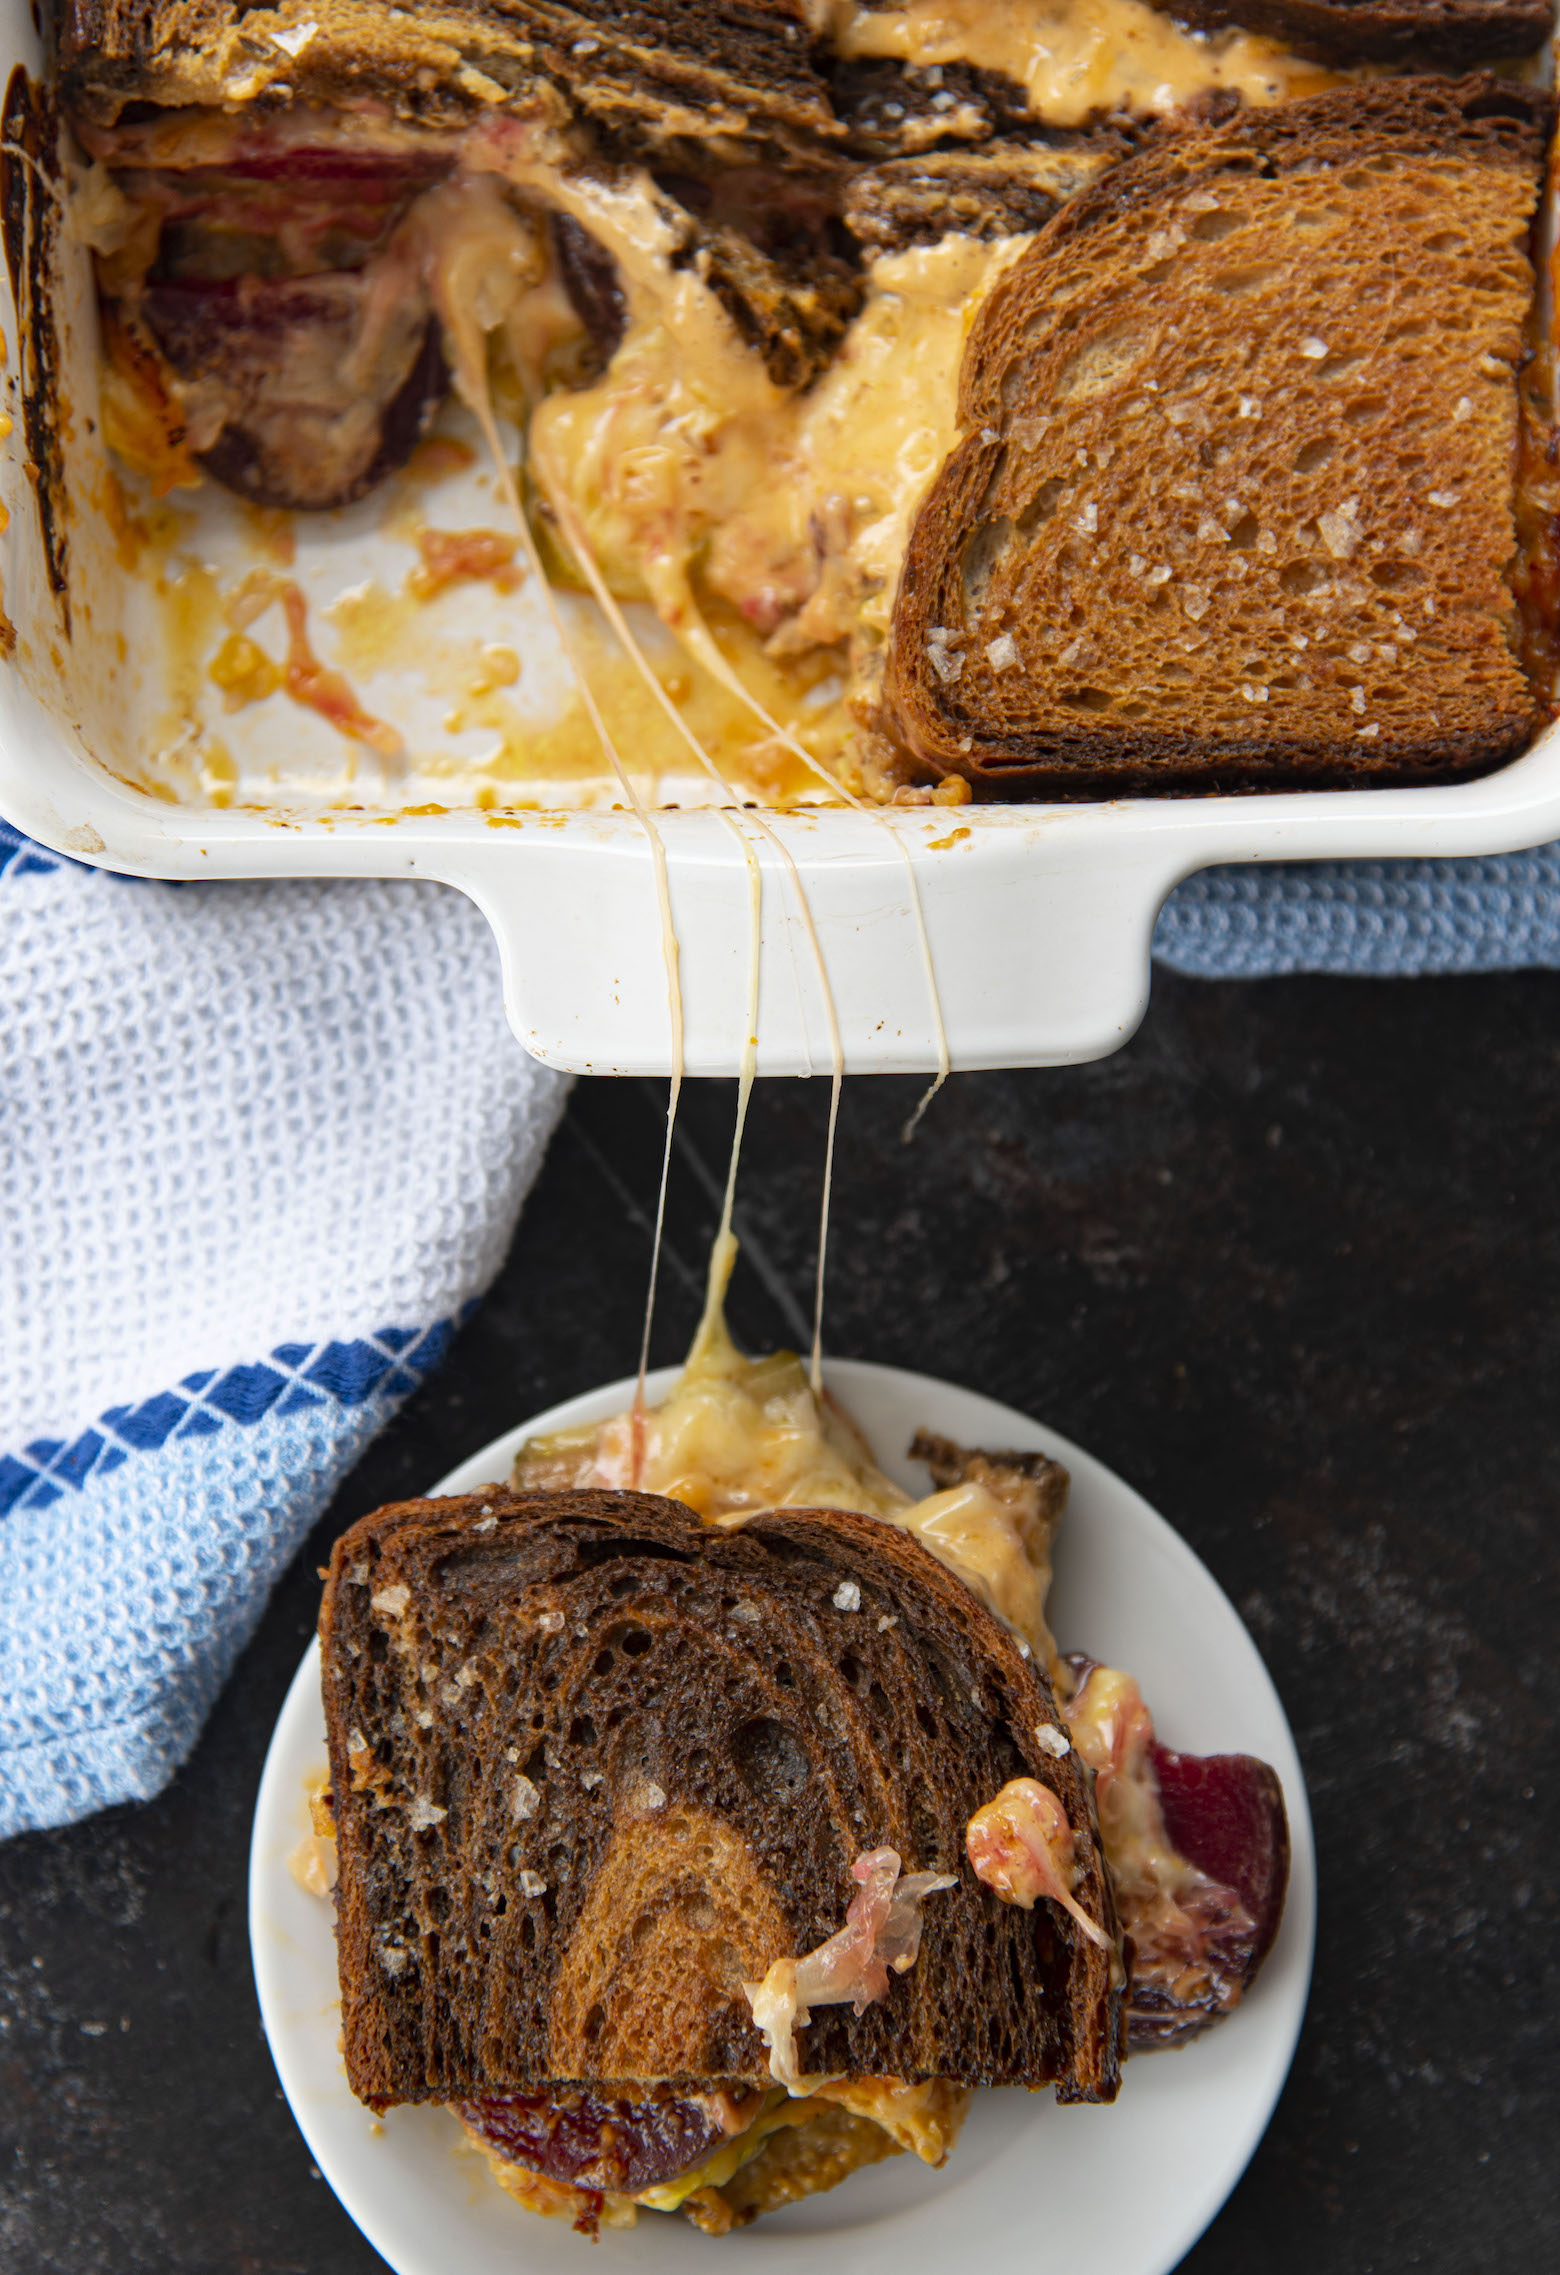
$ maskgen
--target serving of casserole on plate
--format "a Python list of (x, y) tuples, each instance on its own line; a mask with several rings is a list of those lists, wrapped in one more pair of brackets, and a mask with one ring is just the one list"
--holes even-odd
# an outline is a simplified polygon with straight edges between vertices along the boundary
[[(45, 843), (136, 872), (167, 875), (418, 874), (472, 892), (498, 930), (514, 1027), (541, 1056), (576, 1068), (731, 1072), (745, 1036), (751, 890), (760, 878), (759, 1067), (795, 1073), (829, 1061), (879, 1070), (1078, 1059), (1115, 1047), (1141, 1013), (1153, 916), (1173, 881), (1210, 860), (1512, 848), (1560, 830), (1560, 765), (1552, 741), (1555, 485), (1544, 264), (1551, 129), (1545, 9), (1532, 1), (1012, 0), (993, 6), (754, 0), (743, 6), (451, 5), (408, 12), (361, 0), (237, 10), (216, 0), (61, 0), (42, 44), (16, 0), (6, 7), (5, 208), (13, 301), (0, 805)], [(659, 943), (668, 912), (686, 993), (680, 1045)]]
[[(1056, 2107), (1047, 2093), (978, 2092), (956, 2150), (940, 2168), (905, 2154), (857, 2173), (845, 2187), (766, 2213), (743, 2248), (787, 2265), (848, 2252), (852, 2266), (932, 2265), (979, 2234), (983, 2251), (1032, 2251), (1037, 2202), (1051, 2247), (1070, 2258), (1087, 2251), (1121, 2275), (1161, 2275), (1177, 2262), (1232, 2188), (1265, 2126), (1290, 2064), (1308, 1987), (1314, 1920), (1314, 1865), (1304, 1783), (1281, 1707), (1241, 1620), (1186, 1545), (1102, 1464), (1021, 1416), (971, 1392), (888, 1368), (836, 1362), (827, 1381), (884, 1462), (883, 1491), (919, 1491), (922, 1479), (901, 1452), (916, 1429), (1061, 1460), (1072, 1478), (1069, 1512), (1057, 1537), (1051, 1616), (1063, 1647), (1084, 1640), (1133, 1669), (1158, 1707), (1165, 1742), (1200, 1751), (1250, 1747), (1275, 1769), (1293, 1846), (1278, 1942), (1238, 2010), (1188, 2046), (1130, 2056), (1115, 2105)], [(585, 2248), (565, 2218), (534, 2219), (507, 2200), (448, 2109), (425, 2106), (372, 2111), (354, 2098), (342, 2066), (332, 1906), (311, 1888), (310, 1794), (327, 1763), (319, 1645), (310, 1645), (277, 1726), (257, 1806), (251, 1860), (250, 1927), (263, 2019), (286, 2093), (320, 2167), (397, 2275), (431, 2275), (456, 2253), (469, 2270), (568, 2264)], [(527, 1845), (524, 1872), (509, 1871), (510, 1904), (544, 1906), (558, 1808), (593, 1809), (597, 1791), (615, 1793), (646, 1739), (637, 1719), (616, 1733), (598, 1726), (599, 1753), (540, 1763), (503, 1774), (516, 1792), (509, 1837)], [(472, 1457), (438, 1491), (492, 1502), (485, 1535), (504, 1553), (496, 1484), (525, 1445), (530, 1465), (573, 1457), (632, 1398), (633, 1383), (616, 1383), (538, 1418)], [(428, 1794), (415, 1840), (435, 1844), (454, 1828), (461, 1876), (474, 1860), (479, 1738), (458, 1789)], [(600, 2251), (680, 2263), (694, 2243), (679, 2219), (643, 2212), (630, 2232), (602, 2218)], [(686, 1779), (699, 1775), (697, 1750), (662, 1772), (668, 1865), (675, 1868)], [(447, 1710), (431, 1692), (433, 1722), (472, 1715), (489, 1736), (488, 1671), (476, 1663)], [(403, 1795), (386, 1785), (366, 1823), (393, 1828), (408, 1815)], [(393, 1988), (414, 1983), (414, 1961), (389, 1945), (376, 1973)], [(406, 1611), (407, 1588), (376, 1583), (378, 1621)], [(666, 1962), (653, 1933), (629, 1960), (649, 1969)], [(733, 1630), (753, 1653), (774, 1647), (761, 1625)], [(670, 1369), (647, 1384), (653, 1410), (675, 1387)], [(914, 1966), (887, 1994), (890, 2018), (917, 1975)], [(454, 1500), (414, 1505), (430, 1517), (465, 1508)], [(826, 2008), (800, 2036), (804, 2046), (821, 2030)], [(362, 1749), (369, 1780), (384, 1775)], [(452, 1908), (443, 1940), (458, 1939)]]

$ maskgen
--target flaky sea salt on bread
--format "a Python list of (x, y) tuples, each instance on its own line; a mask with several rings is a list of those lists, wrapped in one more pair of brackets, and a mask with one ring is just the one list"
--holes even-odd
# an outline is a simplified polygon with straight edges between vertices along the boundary
[(1518, 551), (1519, 396), (1535, 282), (1529, 243), (1552, 115), (1547, 96), (1485, 75), (1377, 80), (1275, 108), (1167, 126), (1063, 208), (989, 294), (967, 345), (961, 381), (962, 436), (917, 514), (897, 599), (883, 698), (884, 729), (916, 762), (996, 796), (1101, 797), (1142, 789), (1210, 789), (1452, 778), (1498, 765), (1524, 747), (1540, 720), (1512, 579)]
[[(1033, 1654), (907, 1531), (865, 1515), (825, 1510), (768, 1511), (736, 1529), (703, 1525), (680, 1503), (647, 1494), (490, 1492), (393, 1506), (361, 1521), (335, 1547), (319, 1625), (339, 1860), (338, 1933), (345, 2057), (352, 2090), (375, 2107), (633, 2079), (772, 2081), (771, 2052), (743, 1987), (835, 1940), (867, 1878), (892, 1850), (909, 1892), (935, 1877), (914, 1962), (850, 2004), (822, 2004), (799, 2034), (802, 2068), (836, 2075), (1056, 2086), (1063, 2100), (1111, 2100), (1119, 2082), (1121, 1989), (1113, 1907), (1084, 1771), (1037, 1734), (1061, 1733), (1054, 1698)], [(1030, 1915), (998, 1902), (962, 1861), (968, 1819), (1014, 1775), (1043, 1781), (1071, 1831), (1075, 1900), (1105, 1932), (1094, 1941), (1061, 1912)]]

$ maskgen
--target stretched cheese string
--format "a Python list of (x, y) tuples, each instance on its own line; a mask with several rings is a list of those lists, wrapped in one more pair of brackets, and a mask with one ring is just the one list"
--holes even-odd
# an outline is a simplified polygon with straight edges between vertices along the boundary
[[(820, 980), (831, 1051), (831, 1094), (820, 1215), (810, 1378), (815, 1396), (822, 1393), (822, 1329), (827, 1241), (836, 1132), (844, 1069), (843, 1044), (836, 1003), (821, 943), (799, 869), (788, 846), (761, 814), (753, 813), (755, 825), (780, 856), (789, 873)], [(548, 500), (592, 594), (651, 695), (708, 774), (735, 806), (740, 805), (739, 794), (694, 732), (656, 674), (603, 575), (583, 525), (570, 500), (548, 486)], [(917, 1110), (917, 1119), (946, 1075), (946, 1065)]]
[(679, 1031), (672, 1074), (669, 1082), (665, 1135), (652, 1242), (652, 1249), (631, 1423), (633, 1445), (632, 1482), (637, 1488), (642, 1474), (647, 1426), (646, 1382), (657, 1292), (674, 1131), (682, 1080), (682, 1049)]
[(49, 177), (39, 159), (23, 145), (7, 137), (0, 140), (0, 155), (18, 160), (31, 174), (38, 186), (60, 211), (62, 217), (67, 217), (71, 210), (68, 194)]
[(735, 1120), (716, 1246), (731, 1243), (734, 1200), (741, 1144), (757, 1066), (757, 1044), (762, 938), (762, 870), (755, 853), (734, 814), (722, 811), (722, 818), (742, 849), (748, 872), (750, 912), (750, 944), (748, 989), (744, 1038), (740, 1058)]
[(740, 1152), (757, 1063), (757, 1036), (762, 930), (762, 871), (756, 855), (734, 814), (721, 808), (721, 817), (741, 846), (748, 869), (750, 908), (750, 948), (746, 1027), (740, 1059), (736, 1110), (720, 1219), (711, 1252), (707, 1276), (705, 1309), (686, 1362), (689, 1366), (724, 1334), (724, 1299), (738, 1251), (732, 1225)]
[(945, 1023), (919, 885), (910, 851), (881, 809), (856, 797), (800, 740), (775, 719), (736, 672), (720, 650), (685, 580), (679, 580), (676, 620), (672, 627), (692, 655), (793, 754), (855, 810), (883, 823), (904, 864), (909, 885), (911, 911), (918, 938), (934, 1024), (938, 1065), (937, 1074), (906, 1124), (901, 1138), (908, 1143), (929, 1105), (948, 1078), (951, 1064)]
[[(453, 265), (446, 252), (435, 262), (434, 293), (454, 349), (457, 378), (481, 425), (524, 544), (592, 724), (652, 846), (673, 1016), (674, 1067), (634, 1415), (635, 1445), (642, 1447), (645, 1423), (643, 1394), (657, 1283), (673, 1129), (683, 1066), (682, 1004), (664, 842), (621, 762), (574, 651), (522, 505), (515, 477), (499, 446), (487, 380), (484, 323), (472, 318), (451, 286)], [(905, 866), (937, 1037), (938, 1073), (903, 1132), (907, 1140), (950, 1071), (946, 1030), (915, 868), (908, 849), (884, 816), (854, 797), (804, 745), (772, 717), (723, 657), (681, 575), (671, 626), (698, 661), (793, 754), (856, 809), (883, 820)], [(828, 1219), (844, 1055), (834, 1000), (807, 898), (788, 848), (764, 825), (791, 872), (822, 980), (832, 1055), (830, 1112), (821, 1209), (811, 1374), (814, 1392), (822, 1394), (821, 1350)], [(550, 498), (598, 601), (646, 684), (710, 774), (734, 801), (736, 795), (665, 693), (604, 582), (569, 500)], [(503, 322), (503, 309), (493, 306), (491, 324)]]
[(841, 1094), (843, 1070), (842, 1062), (836, 1058), (832, 1074), (823, 1182), (820, 1209), (814, 1312), (814, 1330), (809, 1369), (809, 1381), (814, 1398), (823, 1397), (822, 1356), (822, 1327), (825, 1292), (827, 1245), (838, 1115)]
[(666, 1129), (632, 1421), (634, 1448), (633, 1481), (637, 1484), (642, 1464), (646, 1417), (645, 1386), (659, 1272), (673, 1138), (684, 1068), (684, 1015), (677, 936), (672, 914), (664, 838), (626, 769), (573, 644), (556, 594), (546, 574), (513, 471), (504, 453), (496, 425), (486, 365), (486, 331), (450, 289), (450, 264), (440, 261), (434, 266), (433, 289), (445, 335), (454, 349), (453, 362), (457, 384), (477, 420), (520, 536), (528, 565), (540, 589), (586, 714), (618, 781), (646, 835), (652, 856), (671, 1024), (672, 1070), (669, 1084)]
[[(722, 655), (694, 599), (683, 566), (671, 558), (644, 565), (652, 598), (665, 623), (693, 657), (819, 779), (856, 810), (883, 821), (904, 865), (935, 1029), (938, 1073), (902, 1132), (908, 1142), (932, 1098), (946, 1081), (950, 1065), (946, 1030), (917, 877), (909, 849), (880, 810), (855, 797), (817, 757), (776, 721)], [(527, 189), (606, 244), (632, 292), (645, 267), (669, 260), (677, 247), (653, 230), (651, 242), (624, 230), (616, 193), (591, 195), (528, 156), (494, 147), (488, 158), (511, 184)], [(572, 544), (592, 590), (656, 699), (715, 780), (724, 780), (654, 678), (596, 568), (570, 500), (541, 468), (536, 470), (549, 503)], [(825, 975), (825, 1000), (832, 1006)]]

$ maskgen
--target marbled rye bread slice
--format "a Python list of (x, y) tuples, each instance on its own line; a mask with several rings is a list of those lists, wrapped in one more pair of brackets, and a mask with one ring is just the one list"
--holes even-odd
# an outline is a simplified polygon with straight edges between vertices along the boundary
[(842, 206), (845, 225), (857, 242), (874, 254), (933, 244), (952, 231), (989, 240), (1038, 230), (1063, 205), (1124, 155), (1128, 145), (1123, 135), (1102, 132), (1088, 135), (1037, 134), (1032, 141), (1011, 140), (980, 149), (940, 150), (860, 169), (850, 179)]
[(1080, 1903), (1107, 1925), (1115, 1919), (1082, 1772), (1036, 1743), (1036, 1726), (1058, 1726), (1051, 1690), (1005, 1627), (912, 1537), (870, 1517), (827, 1511), (773, 1512), (731, 1532), (702, 1526), (679, 1503), (635, 1493), (509, 1494), (402, 1503), (363, 1519), (336, 1544), (320, 1616), (324, 1693), (339, 1851), (338, 1940), (347, 2069), (354, 2092), (370, 2104), (466, 2098), (569, 2081), (767, 2079), (766, 2050), (740, 1989), (778, 1957), (811, 1949), (843, 1924), (857, 1854), (889, 1844), (909, 1869), (954, 1870), (959, 1884), (926, 1900), (921, 1958), (877, 2007), (822, 2009), (799, 2039), (808, 2070), (1056, 2087), (1063, 2099), (1112, 2099), (1119, 2079), (1120, 2003), (1109, 1960), (1049, 1904), (1027, 1913), (1000, 1903), (964, 1862), (964, 1824), (1010, 1777), (1040, 1777), (1061, 1798), (1076, 1838)]
[(1490, 76), (1380, 80), (1260, 112), (1166, 128), (1063, 208), (995, 287), (974, 325), (960, 377), (962, 436), (917, 515), (897, 598), (882, 704), (886, 732), (935, 773), (962, 772), (987, 795), (1048, 797), (1457, 777), (1494, 766), (1524, 747), (1541, 714), (1518, 654), (1523, 636), (1513, 591), (1520, 373), (1534, 285), (1529, 242), (1551, 116), (1549, 98)]
[(124, 101), (230, 105), (239, 86), (247, 103), (280, 89), (302, 104), (351, 104), (367, 97), (419, 122), (456, 123), (508, 101), (524, 108), (563, 93), (574, 112), (645, 147), (691, 140), (718, 149), (807, 148), (840, 136), (800, 10), (783, 0), (420, 0), (412, 8), (381, 0), (320, 0), (308, 10), (311, 36), (300, 46), (277, 44), (270, 12), (227, 0), (62, 0), (58, 45), (62, 84), (69, 107), (110, 118)]
[(1152, 0), (1155, 7), (1199, 29), (1218, 30), (1237, 26), (1267, 35), (1295, 51), (1338, 63), (1411, 59), (1457, 68), (1529, 54), (1542, 45), (1555, 27), (1551, 0)]

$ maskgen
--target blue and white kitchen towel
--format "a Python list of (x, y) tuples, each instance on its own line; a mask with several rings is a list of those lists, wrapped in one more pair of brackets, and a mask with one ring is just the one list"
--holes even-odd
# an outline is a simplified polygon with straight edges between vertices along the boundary
[[(64, 1822), (160, 1789), (187, 1755), (272, 1586), (366, 1444), (447, 1347), (455, 1323), (497, 1271), (567, 1088), (526, 1058), (503, 1022), (496, 954), (484, 918), (460, 895), (432, 885), (370, 882), (184, 886), (133, 883), (55, 858), (0, 826), (0, 1795), (0, 1835)], [(1203, 975), (1492, 969), (1560, 962), (1560, 854), (1550, 850), (1488, 861), (1222, 870), (1183, 885), (1162, 914), (1155, 949), (1170, 965)]]
[(568, 1086), (529, 1059), (506, 1028), (492, 934), (472, 903), (436, 885), (375, 882), (176, 886), (132, 882), (56, 859), (0, 827), (0, 1804), (0, 1837), (157, 1792), (187, 1756), (273, 1585), (368, 1442), (444, 1352), (457, 1321), (497, 1272)]
[(1173, 968), (1200, 977), (1257, 977), (1299, 972), (1384, 976), (1488, 972), (1560, 964), (1560, 845), (1523, 853), (1474, 859), (1230, 867), (1206, 872), (1184, 883), (1168, 900), (1155, 931), (1154, 955)]

